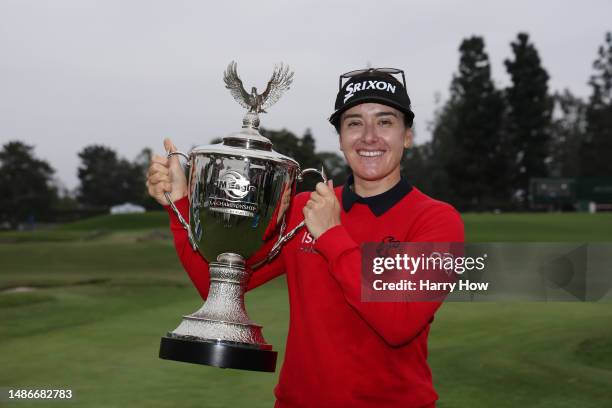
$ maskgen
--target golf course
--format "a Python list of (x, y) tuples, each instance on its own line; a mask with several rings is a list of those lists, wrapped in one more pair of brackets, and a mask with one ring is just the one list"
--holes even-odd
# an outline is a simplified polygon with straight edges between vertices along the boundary
[[(249, 317), (263, 326), (266, 339), (280, 353), (276, 374), (221, 369), (158, 359), (159, 337), (178, 326), (181, 316), (199, 309), (202, 302), (176, 257), (165, 211), (142, 214), (103, 216), (34, 232), (0, 232), (0, 406), (5, 407), (273, 407), (273, 390), (280, 370), (288, 325), (288, 302), (284, 276), (246, 294)], [(429, 342), (429, 359), (441, 408), (462, 407), (556, 407), (612, 407), (612, 301), (595, 302), (467, 303), (449, 302), (442, 306), (432, 326)], [(465, 214), (464, 218), (468, 242), (612, 242), (612, 214)], [(72, 399), (24, 400), (8, 399), (8, 390), (72, 389)]]

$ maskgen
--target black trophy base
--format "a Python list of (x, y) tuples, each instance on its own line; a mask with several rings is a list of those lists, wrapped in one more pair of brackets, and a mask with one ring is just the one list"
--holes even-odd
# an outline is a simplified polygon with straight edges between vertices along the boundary
[(256, 371), (269, 372), (275, 372), (277, 355), (277, 351), (257, 349), (253, 347), (243, 346), (235, 343), (231, 344), (227, 343), (211, 341), (198, 341), (165, 336), (161, 338), (159, 357), (163, 359), (214, 366), (222, 368), (227, 368)]

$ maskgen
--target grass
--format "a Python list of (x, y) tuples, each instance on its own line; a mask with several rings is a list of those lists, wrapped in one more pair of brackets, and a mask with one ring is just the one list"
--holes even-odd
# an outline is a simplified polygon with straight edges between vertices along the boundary
[[(167, 216), (162, 212), (144, 215), (100, 217), (46, 231), (0, 234), (0, 288), (25, 287), (31, 291), (0, 294), (0, 393), (10, 388), (68, 388), (74, 390), (74, 401), (8, 401), (0, 394), (0, 406), (33, 407), (61, 406), (88, 407), (273, 407), (273, 389), (277, 380), (288, 324), (287, 293), (283, 277), (247, 294), (247, 307), (252, 319), (263, 325), (266, 338), (280, 352), (277, 374), (222, 369), (158, 360), (159, 337), (177, 326), (182, 315), (196, 310), (201, 302), (178, 261), (166, 230)], [(440, 399), (438, 407), (612, 407), (612, 303), (446, 303), (438, 313), (430, 335), (429, 358)], [(468, 239), (472, 241), (612, 241), (612, 216), (604, 214), (481, 215), (464, 215)]]
[(168, 225), (168, 214), (164, 211), (154, 211), (143, 214), (128, 214), (106, 215), (99, 216), (75, 222), (62, 225), (57, 228), (58, 231), (81, 231), (104, 230), (116, 231), (137, 230), (155, 228), (161, 228)]
[(584, 242), (607, 241), (612, 240), (612, 213), (589, 214), (585, 213), (559, 213), (547, 214), (466, 214), (462, 216), (466, 230), (466, 239), (470, 242), (508, 242), (512, 241), (533, 242)]
[[(522, 304), (446, 303), (438, 314), (432, 328), (430, 346), (430, 362), (440, 397), (439, 407), (602, 407), (612, 405), (612, 396), (609, 391), (612, 383), (612, 324), (612, 307), (611, 303), (526, 303)], [(590, 362), (583, 357), (585, 353), (593, 353)], [(590, 343), (597, 341), (596, 348)]]

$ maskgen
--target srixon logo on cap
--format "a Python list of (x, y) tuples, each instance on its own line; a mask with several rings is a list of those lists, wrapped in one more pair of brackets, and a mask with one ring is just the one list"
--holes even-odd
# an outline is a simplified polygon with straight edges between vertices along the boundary
[(347, 85), (343, 103), (344, 103), (356, 93), (358, 92), (372, 89), (373, 90), (377, 90), (386, 91), (394, 94), (396, 90), (396, 85), (393, 85), (385, 81), (371, 80), (365, 80), (358, 83), (350, 83)]

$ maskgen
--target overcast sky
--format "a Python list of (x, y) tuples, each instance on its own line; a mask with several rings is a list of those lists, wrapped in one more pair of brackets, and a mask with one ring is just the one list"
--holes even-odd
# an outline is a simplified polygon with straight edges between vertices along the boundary
[(256, 86), (262, 92), (276, 62), (285, 61), (295, 70), (294, 86), (262, 118), (262, 126), (274, 129), (286, 128), (300, 135), (311, 127), (319, 150), (337, 151), (337, 136), (326, 120), (332, 110), (340, 73), (370, 65), (376, 67), (396, 67), (404, 69), (416, 117), (417, 144), (430, 138), (426, 123), (433, 118), (436, 91), (445, 99), (458, 62), (458, 47), (462, 39), (472, 35), (484, 36), (495, 82), (501, 87), (509, 83), (502, 61), (511, 55), (509, 44), (520, 30), (530, 34), (550, 75), (550, 90), (568, 89), (585, 98), (590, 93), (587, 83), (598, 46), (603, 43), (605, 31), (612, 30), (612, 1), (395, 1), (214, 1), (132, 1), (94, 0), (54, 1), (0, 0), (0, 143), (18, 139), (34, 146), (37, 156), (48, 160), (57, 171), (58, 178), (69, 188), (77, 186), (78, 151), (89, 144), (105, 144), (131, 160), (146, 146), (160, 152), (163, 137), (172, 137), (179, 148), (188, 149), (239, 129), (244, 110), (235, 102), (222, 83), (222, 73), (229, 62), (236, 59), (245, 87)]

